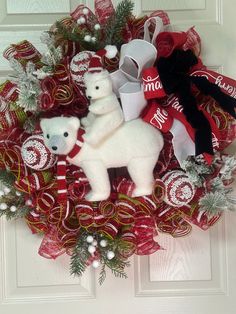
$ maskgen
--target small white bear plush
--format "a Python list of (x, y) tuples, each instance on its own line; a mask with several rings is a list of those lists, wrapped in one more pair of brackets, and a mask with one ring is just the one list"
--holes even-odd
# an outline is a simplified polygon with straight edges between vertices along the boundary
[[(102, 142), (96, 147), (92, 146), (86, 142), (84, 142), (80, 151), (73, 159), (67, 158), (69, 162), (82, 168), (91, 186), (91, 190), (85, 198), (90, 201), (99, 201), (107, 199), (110, 194), (110, 184), (107, 169), (126, 166), (131, 177), (136, 186), (132, 196), (140, 196), (152, 194), (154, 180), (153, 171), (163, 145), (163, 138), (160, 132), (155, 128), (140, 119), (136, 119), (122, 124)], [(80, 126), (80, 122), (78, 118), (74, 117), (54, 117), (56, 118), (44, 119), (41, 120), (41, 126), (44, 136), (44, 140), (46, 145), (54, 154), (67, 155), (72, 151), (76, 144), (78, 131)]]
[(91, 73), (87, 72), (85, 75), (84, 80), (86, 88), (86, 93), (87, 97), (90, 101), (89, 110), (88, 116), (81, 121), (86, 131), (84, 138), (86, 142), (94, 146), (98, 145), (102, 141), (120, 125), (123, 123), (124, 119), (123, 113), (118, 100), (116, 96), (112, 90), (112, 83), (109, 72), (105, 70), (95, 73)]

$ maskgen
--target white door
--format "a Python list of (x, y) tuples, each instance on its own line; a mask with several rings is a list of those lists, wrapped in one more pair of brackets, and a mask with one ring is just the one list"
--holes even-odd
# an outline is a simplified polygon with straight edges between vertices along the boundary
[[(173, 314), (232, 314), (236, 312), (236, 213), (227, 213), (221, 221), (208, 232), (204, 232), (194, 227), (191, 235), (184, 238), (176, 239), (160, 234), (157, 241), (167, 250), (160, 251), (151, 257), (136, 257), (128, 271), (129, 279), (118, 279), (108, 276), (103, 286), (99, 287), (97, 283), (97, 273), (89, 269), (80, 281), (69, 276), (69, 260), (62, 256), (55, 261), (43, 259), (36, 254), (41, 239), (30, 234), (23, 222), (7, 222), (1, 218), (0, 229), (0, 314), (78, 313), (93, 314), (126, 314), (130, 313), (139, 314)], [(194, 24), (203, 41), (202, 55), (206, 65), (236, 79), (236, 0), (135, 0), (135, 10), (137, 14), (148, 13), (156, 9), (163, 9), (169, 13), (172, 23), (178, 29), (186, 29)], [(66, 14), (80, 2), (73, 0), (0, 0), (0, 53), (10, 44), (27, 38), (40, 49), (39, 36), (41, 30), (48, 29), (50, 23)], [(0, 57), (0, 77), (5, 78), (9, 72), (8, 64)], [(92, 1), (79, 1), (91, 5)]]

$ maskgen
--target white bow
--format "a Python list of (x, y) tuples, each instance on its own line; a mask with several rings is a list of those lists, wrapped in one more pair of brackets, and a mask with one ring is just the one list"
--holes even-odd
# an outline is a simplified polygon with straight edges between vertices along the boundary
[[(121, 100), (122, 108), (124, 113), (125, 121), (127, 121), (138, 118), (143, 108), (146, 106), (147, 102), (144, 95), (141, 83), (141, 76), (142, 72), (145, 68), (152, 67), (157, 57), (157, 50), (153, 44), (155, 41), (158, 34), (165, 29), (161, 17), (151, 17), (144, 23), (144, 39), (135, 39), (126, 44), (122, 45), (120, 55), (119, 69), (111, 74), (111, 78), (113, 83), (113, 89), (116, 94)], [(155, 29), (153, 33), (152, 40), (150, 35), (149, 28), (151, 23), (155, 25)]]

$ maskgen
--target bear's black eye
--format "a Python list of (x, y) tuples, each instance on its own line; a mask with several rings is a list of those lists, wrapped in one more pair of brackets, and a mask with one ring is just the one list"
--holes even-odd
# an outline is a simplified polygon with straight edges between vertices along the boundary
[(99, 88), (99, 86), (94, 87), (96, 88), (97, 91)]
[(46, 136), (49, 140), (50, 136), (48, 133)]
[(64, 135), (64, 137), (68, 137), (69, 133), (68, 135), (68, 132), (65, 132)]

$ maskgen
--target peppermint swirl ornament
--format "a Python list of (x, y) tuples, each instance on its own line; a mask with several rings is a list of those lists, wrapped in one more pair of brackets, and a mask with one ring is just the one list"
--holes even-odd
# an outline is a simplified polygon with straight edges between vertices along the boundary
[(74, 56), (72, 59), (70, 64), (70, 68), (71, 76), (73, 80), (78, 86), (82, 88), (85, 86), (84, 83), (84, 74), (87, 72), (89, 65), (90, 60), (94, 54), (94, 52), (90, 51), (82, 51)]
[(51, 153), (44, 143), (43, 135), (39, 134), (40, 135), (33, 135), (26, 139), (23, 144), (21, 150), (21, 154), (25, 164), (30, 168), (34, 169), (39, 171), (48, 169), (52, 167), (55, 163), (57, 159), (55, 155)]
[(166, 191), (165, 195), (164, 200), (167, 204), (175, 207), (179, 207), (187, 205), (193, 198), (195, 194), (195, 188), (193, 184), (188, 177), (183, 171), (177, 170), (166, 173), (162, 178), (162, 182), (163, 181), (166, 187)]

